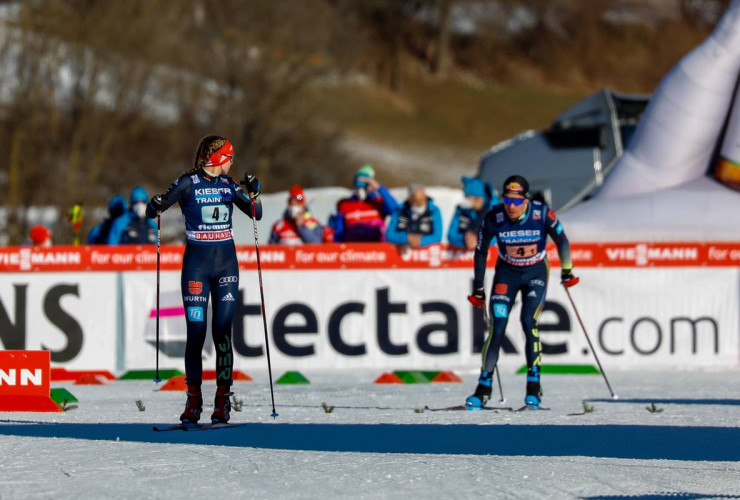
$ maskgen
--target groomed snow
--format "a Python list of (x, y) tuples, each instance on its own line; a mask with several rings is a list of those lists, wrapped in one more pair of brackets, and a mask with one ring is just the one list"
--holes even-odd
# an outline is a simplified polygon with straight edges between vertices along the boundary
[[(637, 498), (740, 498), (740, 371), (657, 373), (606, 372), (619, 400), (613, 401), (601, 376), (543, 376), (544, 404), (552, 410), (537, 412), (416, 412), (425, 406), (442, 407), (462, 403), (475, 384), (475, 373), (463, 374), (464, 383), (395, 386), (371, 384), (380, 373), (304, 373), (312, 381), (310, 386), (276, 386), (277, 420), (271, 419), (266, 370), (249, 370), (256, 382), (235, 383), (236, 398), (243, 400), (243, 411), (233, 413), (232, 422), (249, 422), (244, 427), (200, 432), (153, 432), (152, 424), (176, 422), (185, 400), (180, 392), (156, 392), (153, 381), (115, 382), (105, 386), (62, 385), (80, 399), (78, 407), (61, 414), (3, 413), (0, 417), (0, 499), (47, 498), (205, 498), (235, 496), (250, 498), (407, 498), (422, 494), (424, 498)], [(520, 407), (523, 399), (524, 377), (506, 373), (502, 377), (507, 406)], [(205, 385), (207, 418), (215, 387), (213, 383)], [(593, 413), (582, 414), (584, 398), (594, 409)], [(329, 414), (321, 407), (322, 401), (336, 408)], [(135, 400), (141, 400), (147, 409), (139, 412)], [(660, 412), (647, 411), (652, 402)], [(497, 390), (491, 405), (498, 405)]]

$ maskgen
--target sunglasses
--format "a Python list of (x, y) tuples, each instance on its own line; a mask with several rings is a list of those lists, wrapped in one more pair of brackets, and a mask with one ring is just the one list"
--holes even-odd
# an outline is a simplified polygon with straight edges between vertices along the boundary
[(522, 205), (525, 202), (526, 198), (512, 198), (504, 196), (503, 199), (505, 205), (507, 206), (511, 204), (518, 206)]

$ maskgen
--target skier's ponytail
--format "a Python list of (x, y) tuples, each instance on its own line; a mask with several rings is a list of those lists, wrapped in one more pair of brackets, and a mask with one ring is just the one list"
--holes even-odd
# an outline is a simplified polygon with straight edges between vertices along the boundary
[(228, 141), (224, 138), (216, 135), (209, 135), (202, 138), (196, 150), (193, 167), (182, 174), (185, 175), (190, 175), (199, 172), (206, 164), (208, 158), (222, 147)]

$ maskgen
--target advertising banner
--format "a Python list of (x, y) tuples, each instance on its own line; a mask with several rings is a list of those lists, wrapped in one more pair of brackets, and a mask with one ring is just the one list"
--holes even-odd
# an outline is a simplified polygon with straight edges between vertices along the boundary
[[(341, 244), (337, 243), (293, 246), (266, 245), (261, 248), (261, 261), (263, 270), (292, 269), (314, 270), (323, 269), (472, 269), (473, 253), (442, 245), (436, 245), (401, 253), (397, 247), (386, 243)], [(736, 267), (740, 266), (740, 242), (623, 242), (593, 243), (573, 242), (571, 246), (571, 255), (576, 267), (620, 267)], [(51, 272), (154, 271), (156, 267), (156, 245), (109, 246), (95, 245), (91, 246), (19, 247), (0, 247), (0, 272)], [(181, 270), (184, 246), (168, 245), (161, 248), (161, 270)], [(254, 246), (240, 246), (236, 249), (241, 270), (256, 270), (256, 254)], [(554, 245), (548, 245), (548, 258), (553, 266), (560, 265)], [(489, 265), (495, 264), (497, 254), (496, 247), (492, 245), (488, 258)]]
[[(471, 307), (466, 298), (471, 286), (472, 271), (461, 269), (413, 270), (389, 269), (383, 271), (337, 269), (317, 271), (273, 271), (263, 274), (272, 362), (275, 369), (466, 369), (476, 369), (480, 364), (480, 352), (486, 332), (481, 312)], [(580, 269), (581, 282), (571, 292), (604, 368), (683, 368), (735, 366), (740, 358), (738, 310), (738, 270), (702, 268), (607, 269)], [(562, 287), (558, 283), (555, 268), (539, 330), (544, 349), (543, 364), (595, 364), (588, 345)], [(131, 368), (151, 367), (155, 356), (154, 327), (155, 282), (150, 273), (125, 273), (124, 278), (124, 309), (126, 313), (126, 367)], [(242, 271), (233, 332), (235, 368), (246, 370), (265, 368), (264, 336), (256, 272)], [(185, 312), (180, 294), (179, 272), (162, 273), (160, 366), (182, 367), (185, 342)], [(519, 298), (512, 308), (500, 363), (502, 369), (516, 369), (524, 364), (524, 340), (519, 318)], [(203, 353), (205, 369), (216, 367), (211, 338), (207, 339)]]
[(94, 273), (5, 273), (0, 281), (0, 346), (5, 350), (50, 350), (52, 366), (62, 366), (72, 369), (115, 369), (118, 313), (117, 274), (106, 272)]
[[(477, 369), (486, 333), (482, 313), (465, 301), (472, 282), (472, 254), (438, 245), (403, 254), (388, 244), (264, 246), (261, 253), (269, 339), (275, 369)], [(740, 268), (740, 246), (734, 243), (619, 243), (573, 245), (573, 257), (581, 283), (571, 291), (595, 348), (606, 369), (737, 366), (740, 361)], [(53, 367), (118, 371), (154, 367), (156, 352), (156, 248), (151, 246), (123, 247), (54, 247), (50, 249), (0, 248), (0, 344), (3, 349), (49, 349)], [(254, 247), (237, 247), (241, 274), (232, 334), (236, 369), (253, 370), (265, 368), (265, 347)], [(553, 267), (546, 305), (539, 322), (544, 364), (593, 364), (593, 357)], [(182, 369), (187, 335), (180, 276), (183, 246), (163, 247), (160, 304), (160, 367)], [(524, 364), (519, 298), (512, 307), (500, 364), (505, 369), (516, 369)], [(212, 313), (204, 306), (206, 297), (193, 286), (188, 305), (208, 323)], [(208, 338), (203, 349), (204, 367), (212, 369), (215, 362), (212, 341)], [(487, 292), (494, 275), (489, 267)]]

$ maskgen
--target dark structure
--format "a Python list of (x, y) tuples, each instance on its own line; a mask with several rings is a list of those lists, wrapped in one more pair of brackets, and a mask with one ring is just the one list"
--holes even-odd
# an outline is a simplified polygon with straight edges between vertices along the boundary
[(615, 93), (608, 89), (604, 89), (574, 104), (556, 118), (549, 129), (542, 131), (526, 131), (493, 147), (481, 158), (478, 177), (499, 189), (505, 178), (514, 173), (524, 176), (530, 183), (530, 192), (544, 200), (556, 211), (566, 209), (587, 198), (594, 189), (601, 185), (618, 158), (622, 155), (648, 103), (650, 96)]

